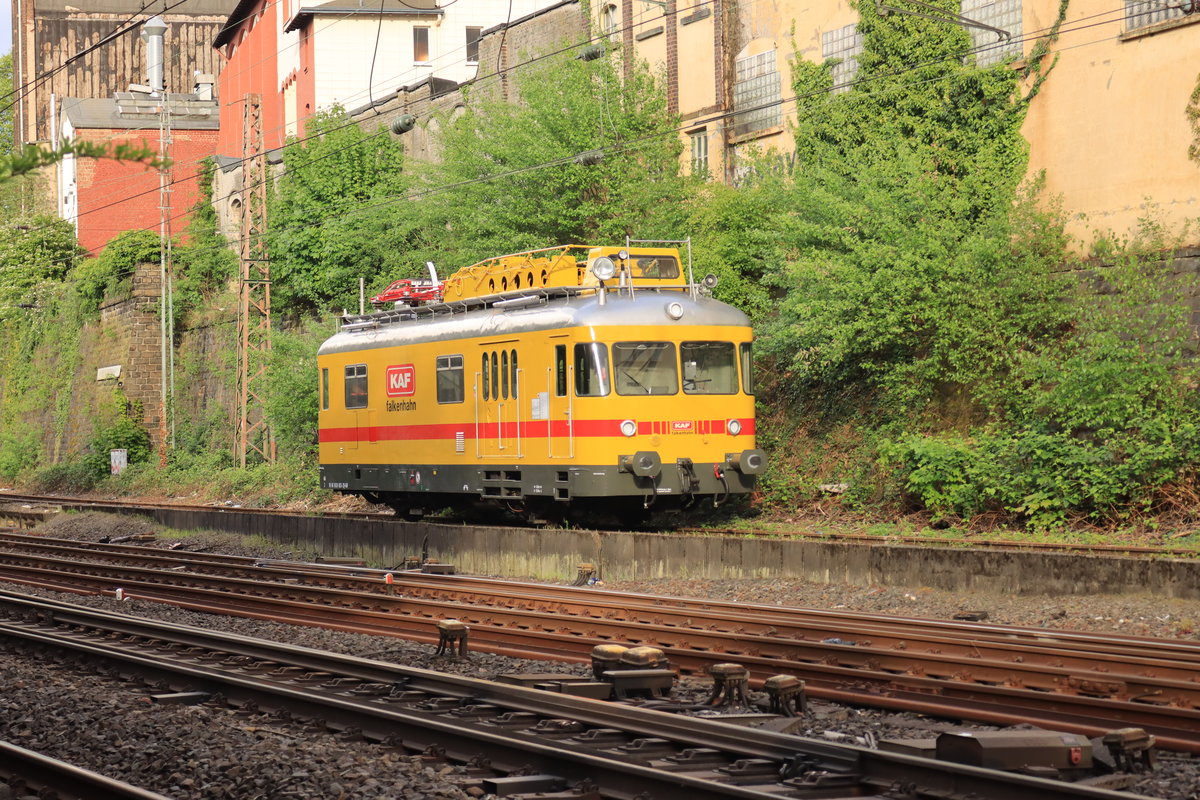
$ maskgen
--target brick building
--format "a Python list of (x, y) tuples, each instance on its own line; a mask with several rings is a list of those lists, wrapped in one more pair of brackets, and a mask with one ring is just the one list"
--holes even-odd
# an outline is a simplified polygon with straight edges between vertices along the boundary
[(164, 75), (168, 92), (189, 92), (196, 73), (216, 74), (221, 61), (210, 45), (231, 5), (231, 0), (12, 0), (14, 86), (31, 88), (16, 98), (13, 110), (16, 144), (51, 141), (57, 131), (57, 102), (65, 98), (108, 98), (115, 91), (146, 82), (145, 60), (138, 34), (141, 21), (159, 12), (169, 27), (166, 33)]
[[(78, 159), (68, 156), (62, 163), (59, 175), (59, 215), (75, 224), (80, 245), (94, 255), (114, 236), (123, 231), (142, 229), (158, 230), (160, 222), (160, 176), (157, 170), (135, 162), (120, 162), (108, 159)], [(169, 158), (173, 161), (169, 174), (170, 229), (176, 236), (187, 228), (187, 211), (200, 199), (199, 162), (215, 153), (219, 112), (209, 90), (203, 89), (200, 94), (171, 95), (167, 108), (170, 128)], [(112, 145), (127, 143), (135, 147), (144, 145), (158, 151), (162, 122), (161, 101), (146, 93), (120, 92), (112, 99), (66, 98), (62, 105), (62, 135)]]

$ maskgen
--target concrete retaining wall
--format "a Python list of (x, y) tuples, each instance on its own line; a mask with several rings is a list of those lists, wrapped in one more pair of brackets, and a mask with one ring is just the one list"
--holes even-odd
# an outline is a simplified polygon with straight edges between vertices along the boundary
[(460, 573), (561, 580), (574, 579), (579, 562), (593, 562), (606, 580), (671, 578), (797, 578), (824, 583), (904, 586), (1014, 594), (1119, 594), (1200, 599), (1200, 560), (1140, 558), (769, 539), (729, 536), (704, 536), (562, 530), (502, 529), (436, 524), (269, 515), (217, 509), (207, 511), (148, 509), (138, 512), (174, 529), (210, 529), (260, 535), (300, 551), (317, 552), (330, 557), (359, 557), (378, 567), (398, 565), (408, 556), (419, 556), (427, 538), (429, 557), (455, 564)]

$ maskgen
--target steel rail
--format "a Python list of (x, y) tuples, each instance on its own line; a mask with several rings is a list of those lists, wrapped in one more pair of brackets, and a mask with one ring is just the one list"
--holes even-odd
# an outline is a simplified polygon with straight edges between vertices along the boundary
[[(1195, 710), (1087, 696), (1088, 685), (1072, 684), (1070, 671), (1049, 669), (1041, 690), (972, 682), (954, 672), (961, 668), (944, 659), (930, 663), (943, 664), (942, 674), (920, 675), (922, 659), (894, 659), (891, 672), (864, 658), (860, 648), (846, 648), (846, 663), (829, 663), (823, 658), (804, 660), (789, 654), (802, 646), (795, 642), (771, 641), (778, 651), (772, 656), (748, 648), (744, 637), (732, 634), (684, 632), (659, 626), (661, 634), (695, 637), (695, 641), (656, 641), (682, 673), (703, 674), (710, 665), (735, 659), (746, 666), (755, 682), (785, 671), (803, 678), (811, 695), (848, 702), (1006, 724), (1030, 722), (1096, 736), (1114, 727), (1135, 726), (1147, 728), (1165, 748), (1200, 753), (1200, 715)], [(474, 617), (471, 609), (398, 599), (394, 607), (378, 595), (361, 596), (319, 588), (274, 584), (129, 568), (116, 577), (97, 566), (59, 562), (51, 568), (13, 565), (14, 554), (0, 554), (0, 576), (41, 585), (109, 593), (120, 585), (128, 595), (189, 608), (283, 622), (402, 637), (425, 642), (437, 641), (437, 621), (451, 615), (470, 623), (473, 648), (506, 655), (586, 661), (595, 643), (637, 639), (656, 626), (595, 625), (582, 633), (532, 613), (484, 611), (491, 616)], [(707, 642), (709, 650), (695, 650), (697, 641)], [(425, 617), (411, 613), (415, 607), (426, 608)], [(1179, 689), (1178, 682), (1157, 688)], [(256, 594), (234, 592), (241, 588)]]
[[(994, 643), (1003, 648), (1055, 649), (1062, 666), (1074, 666), (1072, 650), (1082, 666), (1118, 656), (1176, 662), (1181, 669), (1200, 669), (1200, 642), (1046, 629), (873, 615), (864, 613), (743, 604), (517, 582), (467, 576), (426, 574), (416, 571), (392, 572), (393, 585), (382, 583), (389, 571), (375, 568), (188, 552), (121, 544), (100, 544), (17, 534), (0, 534), (0, 541), (11, 549), (52, 554), (69, 559), (92, 552), (109, 555), (115, 563), (134, 563), (186, 569), (191, 572), (291, 581), (300, 580), (307, 584), (428, 599), (451, 599), (477, 606), (495, 606), (627, 622), (653, 621), (657, 624), (743, 634), (778, 636), (822, 642), (829, 638), (872, 637), (861, 644), (912, 650), (924, 643), (943, 652), (957, 647), (973, 657), (982, 655), (981, 643)], [(1178, 676), (1185, 680), (1200, 680), (1194, 672)]]
[[(671, 638), (689, 638), (695, 648), (712, 634), (730, 634), (745, 642), (745, 648), (770, 655), (780, 639), (793, 643), (785, 657), (796, 660), (832, 662), (851, 667), (870, 663), (886, 671), (907, 670), (915, 657), (928, 661), (927, 674), (944, 675), (948, 667), (969, 659), (972, 680), (1048, 690), (1074, 689), (1087, 694), (1156, 697), (1155, 702), (1200, 708), (1200, 647), (1166, 653), (1116, 648), (1116, 652), (1068, 642), (1062, 644), (1051, 634), (1018, 641), (1003, 633), (955, 637), (913, 629), (900, 634), (889, 630), (890, 620), (870, 626), (823, 622), (795, 625), (772, 615), (760, 619), (753, 616), (707, 612), (700, 619), (658, 607), (645, 609), (626, 602), (625, 608), (598, 613), (591, 597), (585, 606), (579, 592), (571, 604), (545, 602), (509, 592), (519, 599), (503, 607), (542, 615), (552, 613), (593, 625), (593, 620), (647, 628), (642, 643), (671, 646)], [(419, 613), (421, 607), (434, 609), (424, 616), (440, 614), (446, 603), (434, 591), (423, 595), (407, 588), (403, 575), (400, 586), (384, 584), (379, 576), (367, 578), (344, 574), (333, 581), (324, 573), (314, 575), (300, 570), (242, 566), (234, 571), (253, 580), (293, 581), (301, 574), (305, 586), (335, 584), (337, 589), (380, 594), (391, 591), (379, 603), (405, 603), (407, 613)], [(478, 606), (497, 607), (494, 594), (471, 595), (470, 610), (450, 610), (454, 614), (475, 623), (481, 613)], [(162, 565), (187, 563), (176, 556), (163, 556), (160, 551), (152, 554), (121, 554), (124, 561)], [(80, 553), (79, 549), (19, 542), (19, 547), (61, 556)], [(705, 644), (706, 649), (729, 649), (728, 644)], [(680, 630), (666, 637), (660, 632), (663, 626)], [(1047, 667), (1052, 667), (1057, 677), (1046, 679)], [(222, 579), (234, 577), (223, 566)], [(846, 637), (872, 637), (849, 642)], [(755, 644), (761, 638), (775, 644)], [(463, 603), (460, 592), (454, 602)]]
[[(411, 751), (439, 747), (459, 760), (473, 759), (482, 750), (502, 772), (530, 766), (572, 781), (596, 780), (606, 797), (627, 799), (646, 795), (687, 800), (872, 797), (955, 798), (975, 796), (998, 800), (1049, 800), (1053, 798), (1133, 799), (1125, 793), (806, 739), (504, 685), (120, 615), (3, 593), (0, 602), (10, 620), (0, 625), (3, 635), (29, 646), (67, 648), (86, 659), (120, 659), (123, 671), (220, 693), (233, 704), (277, 708), (319, 719), (334, 730), (357, 730), (371, 740), (398, 742)], [(203, 664), (223, 655), (240, 673)]]
[(38, 791), (37, 797), (50, 796), (63, 800), (171, 800), (163, 795), (145, 790), (131, 785), (6, 742), (0, 742), (0, 776), (7, 776), (10, 792), (15, 781)]
[[(380, 593), (387, 586), (377, 579), (369, 583), (357, 580), (335, 588), (280, 582), (293, 572), (256, 568), (248, 578), (120, 566), (129, 581), (215, 588), (233, 587), (246, 594), (275, 594), (327, 605), (357, 605), (434, 620), (451, 616), (472, 624), (534, 629), (545, 624), (546, 615), (571, 619), (578, 634), (608, 640), (622, 638), (656, 646), (759, 655), (787, 660), (879, 669), (886, 672), (913, 672), (918, 660), (925, 675), (955, 679), (963, 672), (963, 659), (969, 659), (970, 677), (961, 680), (1129, 698), (1155, 696), (1158, 703), (1200, 708), (1200, 674), (1196, 664), (1159, 658), (1119, 657), (1095, 650), (1079, 654), (1057, 649), (1039, 654), (1043, 663), (1033, 663), (1030, 643), (966, 641), (911, 632), (906, 638), (875, 631), (881, 641), (848, 642), (821, 638), (836, 631), (791, 630), (787, 625), (772, 624), (756, 629), (746, 625), (695, 626), (656, 610), (649, 621), (625, 613), (619, 617), (582, 616), (563, 606), (503, 608)], [(98, 574), (77, 561), (58, 559), (46, 562), (63, 573)], [(35, 566), (46, 559), (0, 553), (0, 564)]]
[[(786, 537), (816, 541), (845, 542), (860, 544), (875, 544), (950, 547), (968, 546), (974, 549), (1015, 550), (1032, 550), (1041, 552), (1127, 554), (1174, 557), (1188, 559), (1200, 558), (1200, 549), (1154, 547), (1138, 545), (1113, 545), (1078, 543), (1036, 542), (1015, 540), (957, 539), (950, 537), (889, 536), (800, 530), (712, 528), (686, 527), (674, 529), (673, 533), (708, 536), (719, 535), (745, 537)], [(390, 512), (298, 512), (260, 508), (78, 498), (65, 496), (0, 493), (0, 501), (38, 503), (82, 509), (161, 509), (227, 512), (294, 517), (318, 517), (338, 519), (401, 521)]]

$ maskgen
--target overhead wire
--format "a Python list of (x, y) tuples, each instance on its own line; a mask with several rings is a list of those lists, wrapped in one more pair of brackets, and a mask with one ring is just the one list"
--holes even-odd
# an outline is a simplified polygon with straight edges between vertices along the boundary
[[(574, 162), (575, 154), (561, 158), (475, 178), (379, 198), (379, 202), (353, 200), (331, 207), (330, 212), (317, 220), (316, 225), (334, 217), (345, 218), (344, 206), (358, 206), (347, 213), (356, 214), (407, 200), (418, 199), (462, 187), (506, 178), (533, 171)], [(764, 109), (779, 106), (824, 94), (829, 90), (819, 90), (809, 93), (782, 98), (752, 107), (732, 110), (697, 121), (693, 120), (679, 126), (658, 131), (636, 139), (599, 149), (611, 152), (625, 151), (652, 139), (678, 134), (689, 128)], [(830, 88), (837, 89), (855, 87), (872, 82), (895, 77), (944, 61), (958, 60), (970, 54), (988, 50), (992, 46), (976, 46), (952, 55), (911, 64), (887, 74), (851, 79)], [(1057, 35), (1107, 25), (1120, 20), (1109, 20), (1068, 28), (1064, 26), (1057, 31)], [(1046, 38), (1053, 29), (1048, 27), (1020, 36), (1022, 42), (1035, 41)], [(1057, 48), (1055, 53), (1106, 42), (1106, 38), (1069, 46)], [(211, 250), (227, 249), (242, 242), (241, 236), (224, 243), (211, 246)], [(947, 79), (952, 76), (938, 76), (904, 85), (920, 85)], [(1082, 18), (1086, 20), (1109, 15), (1110, 11)], [(232, 192), (219, 199), (226, 200), (233, 197), (237, 192)], [(303, 227), (312, 227), (313, 221), (308, 219)], [(347, 148), (343, 148), (319, 157), (323, 158)], [(185, 216), (190, 212), (182, 212), (171, 219)], [(151, 230), (154, 226), (149, 226), (138, 230)], [(357, 142), (350, 146), (358, 146), (365, 142)], [(559, 51), (573, 49), (576, 45)]]

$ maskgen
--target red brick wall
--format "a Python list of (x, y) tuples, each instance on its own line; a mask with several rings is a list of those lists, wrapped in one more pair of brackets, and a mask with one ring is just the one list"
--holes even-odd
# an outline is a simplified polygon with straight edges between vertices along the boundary
[(280, 147), (285, 137), (285, 122), (278, 66), (278, 14), (282, 13), (280, 2), (259, 3), (227, 45), (219, 50), (227, 60), (218, 78), (218, 96), (220, 100), (220, 134), (217, 144), (217, 153), (242, 158), (244, 118), (243, 99), (248, 92), (262, 94), (262, 125), (266, 148)]
[[(160, 222), (159, 171), (140, 163), (120, 162), (109, 159), (78, 159), (76, 165), (78, 208), (78, 237), (81, 245), (94, 255), (119, 232), (141, 229), (158, 230)], [(170, 224), (173, 235), (178, 237), (186, 230), (189, 218), (187, 213), (200, 197), (198, 172), (200, 160), (214, 154), (217, 136), (216, 130), (173, 130), (170, 156), (173, 163), (171, 169)], [(156, 150), (158, 145), (158, 131), (91, 129), (76, 132), (81, 139), (116, 144), (126, 142), (135, 146), (144, 144)]]

